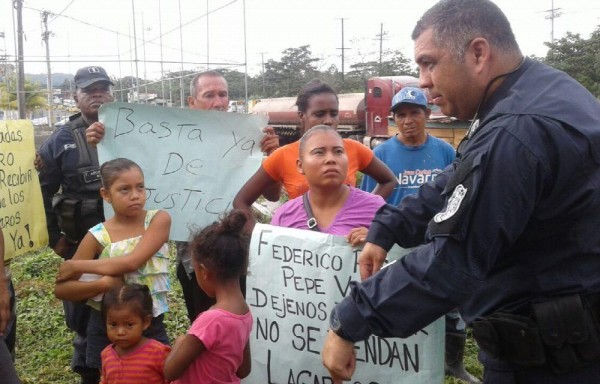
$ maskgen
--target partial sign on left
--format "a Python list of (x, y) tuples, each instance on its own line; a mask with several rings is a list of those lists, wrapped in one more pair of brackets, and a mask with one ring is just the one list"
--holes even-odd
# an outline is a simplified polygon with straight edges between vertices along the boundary
[(34, 128), (30, 120), (10, 120), (8, 121), (0, 121), (0, 227), (4, 235), (5, 251), (5, 260), (40, 248), (48, 244), (48, 238), (42, 196), (38, 176), (34, 166), (35, 151), (34, 142)]

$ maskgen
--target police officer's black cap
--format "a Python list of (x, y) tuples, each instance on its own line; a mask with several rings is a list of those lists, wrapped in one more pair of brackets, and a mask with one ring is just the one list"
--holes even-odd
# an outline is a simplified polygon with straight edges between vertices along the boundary
[(107, 82), (111, 85), (114, 85), (104, 68), (97, 66), (88, 66), (90, 67), (85, 67), (78, 70), (74, 78), (74, 81), (77, 88), (85, 88), (97, 82)]

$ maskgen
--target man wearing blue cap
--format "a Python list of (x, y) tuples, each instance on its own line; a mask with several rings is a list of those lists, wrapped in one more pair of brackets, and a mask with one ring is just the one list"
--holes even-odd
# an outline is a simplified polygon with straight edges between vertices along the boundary
[[(448, 165), (454, 160), (455, 154), (454, 149), (447, 143), (426, 133), (425, 126), (431, 111), (428, 107), (426, 96), (421, 89), (412, 87), (405, 87), (393, 97), (391, 109), (398, 131), (396, 135), (374, 149), (375, 156), (381, 160), (393, 171), (397, 178), (398, 184), (391, 195), (386, 200), (388, 204), (398, 205), (404, 196), (415, 193), (422, 184), (432, 180)], [(373, 190), (377, 183), (370, 176), (364, 176), (361, 185), (361, 189), (369, 192)]]
[[(425, 130), (426, 122), (430, 115), (431, 111), (428, 106), (426, 95), (421, 89), (413, 87), (405, 87), (393, 97), (391, 109), (398, 131), (396, 135), (374, 149), (374, 155), (385, 163), (397, 177), (398, 183), (392, 194), (386, 199), (387, 203), (397, 206), (404, 197), (416, 193), (421, 185), (434, 179), (447, 166), (455, 159), (455, 152), (452, 146), (444, 141), (428, 134)], [(463, 364), (463, 359), (466, 336), (465, 324), (456, 309), (446, 315), (445, 375), (453, 376), (474, 384), (481, 382), (466, 371)], [(376, 184), (375, 180), (365, 174), (361, 184), (361, 189), (369, 192), (373, 190)]]
[[(90, 66), (79, 69), (74, 78), (76, 88), (75, 101), (80, 112), (70, 117), (68, 123), (54, 131), (41, 147), (39, 153), (42, 164), (39, 173), (49, 237), (49, 246), (59, 255), (65, 259), (69, 259), (74, 255), (78, 244), (84, 236), (88, 229), (104, 220), (100, 189), (101, 185), (98, 156), (95, 147), (86, 143), (86, 127), (103, 126), (98, 120), (98, 111), (101, 105), (115, 100), (110, 86), (114, 85), (104, 69), (97, 66)], [(100, 371), (96, 368), (88, 366), (85, 356), (87, 319), (89, 308), (83, 303), (75, 303), (64, 301), (66, 326), (77, 333), (73, 344), (75, 350), (71, 365), (74, 371), (81, 375), (81, 383), (96, 384), (100, 379)]]

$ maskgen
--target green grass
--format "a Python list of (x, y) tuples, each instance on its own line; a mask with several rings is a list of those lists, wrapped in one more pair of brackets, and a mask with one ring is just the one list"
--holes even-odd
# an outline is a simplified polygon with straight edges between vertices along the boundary
[[(71, 372), (70, 367), (73, 333), (66, 328), (64, 321), (62, 302), (53, 296), (54, 280), (61, 258), (47, 248), (38, 252), (20, 256), (10, 264), (17, 295), (17, 308), (18, 316), (16, 358), (15, 365), (23, 384), (65, 384), (78, 383), (78, 376)], [(175, 259), (172, 253), (171, 279), (173, 288), (169, 299), (170, 311), (165, 317), (167, 332), (172, 340), (179, 335), (185, 333), (189, 325), (180, 285), (175, 275)], [(467, 344), (465, 363), (470, 373), (482, 378), (482, 369), (476, 358), (477, 349), (473, 340), (469, 338)], [(458, 384), (463, 382), (447, 377), (444, 384)]]
[[(45, 249), (16, 258), (11, 264), (12, 279), (17, 292), (17, 341), (15, 366), (23, 384), (61, 384), (78, 383), (79, 376), (73, 373), (70, 368), (72, 349), (71, 344), (74, 334), (65, 326), (62, 302), (53, 296), (55, 276), (62, 259), (49, 249)], [(172, 340), (177, 336), (186, 332), (189, 326), (181, 288), (175, 276), (175, 258), (172, 254), (171, 278), (172, 288), (169, 299), (170, 311), (165, 317), (165, 323), (169, 336)]]

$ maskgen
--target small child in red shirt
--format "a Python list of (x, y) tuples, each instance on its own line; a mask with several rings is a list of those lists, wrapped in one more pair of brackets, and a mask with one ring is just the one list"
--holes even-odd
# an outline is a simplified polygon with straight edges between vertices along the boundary
[(104, 294), (102, 305), (102, 316), (106, 323), (107, 335), (111, 342), (101, 353), (102, 367), (102, 384), (130, 384), (134, 383), (147, 384), (167, 384), (163, 372), (164, 362), (172, 348), (155, 340), (143, 336), (143, 331), (149, 327), (152, 319), (153, 302), (148, 286), (137, 284), (126, 284), (119, 287), (114, 288)]

